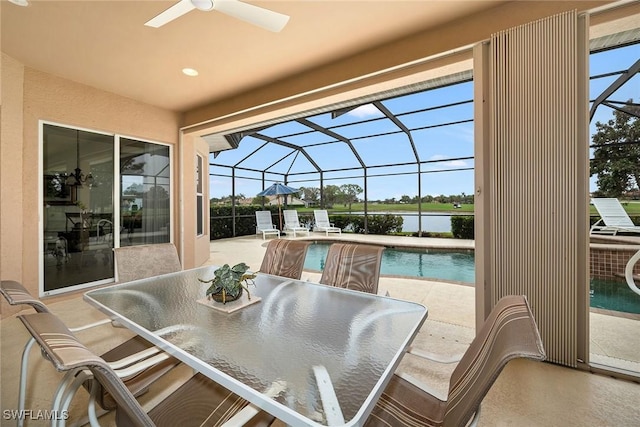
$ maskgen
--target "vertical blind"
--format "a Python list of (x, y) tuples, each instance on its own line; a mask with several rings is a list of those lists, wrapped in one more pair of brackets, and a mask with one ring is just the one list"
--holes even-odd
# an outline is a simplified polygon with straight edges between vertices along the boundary
[(581, 109), (586, 109), (586, 92), (583, 88), (587, 80), (585, 34), (576, 11), (554, 16), (495, 34), (490, 38), (486, 61), (489, 71), (485, 95), (491, 102), (483, 120), (489, 131), (489, 141), (485, 141), (483, 148), (489, 170), (483, 171), (485, 189), (490, 195), (483, 206), (488, 219), (489, 228), (484, 234), (487, 263), (486, 280), (491, 290), (487, 293), (491, 307), (502, 296), (512, 294), (527, 294), (539, 326), (549, 361), (575, 367), (578, 359), (579, 324), (581, 288), (586, 288), (587, 248), (583, 238), (586, 231), (586, 169), (588, 162), (585, 115)]

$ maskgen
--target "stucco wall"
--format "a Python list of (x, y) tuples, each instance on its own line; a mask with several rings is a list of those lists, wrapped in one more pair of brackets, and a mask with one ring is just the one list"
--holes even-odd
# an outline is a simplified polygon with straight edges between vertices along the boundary
[[(39, 158), (38, 122), (43, 120), (100, 131), (123, 134), (127, 136), (177, 145), (181, 115), (177, 113), (151, 106), (26, 67), (3, 54), (2, 69), (3, 103), (2, 126), (2, 254), (1, 279), (20, 280), (34, 295), (38, 295), (38, 264), (39, 242), (38, 167)], [(174, 237), (176, 244), (180, 243), (178, 197), (174, 197)], [(174, 184), (177, 190), (180, 184), (178, 177), (178, 150), (174, 149)], [(4, 305), (3, 316), (8, 311)]]
[[(0, 277), (4, 280), (16, 280), (21, 278), (23, 273), (22, 262), (23, 245), (22, 236), (22, 221), (23, 203), (22, 190), (20, 184), (23, 178), (22, 141), (23, 127), (22, 92), (24, 68), (20, 63), (2, 54), (1, 82), (2, 90), (2, 97), (0, 133)], [(3, 315), (7, 312), (7, 306), (4, 302), (0, 308)]]
[[(209, 212), (209, 195), (208, 156), (208, 145), (204, 140), (184, 134), (182, 141), (182, 163), (184, 179), (182, 193), (183, 226), (183, 264), (184, 268), (193, 268), (202, 265), (209, 259), (210, 251)], [(204, 214), (204, 234), (198, 236), (196, 222), (196, 182), (192, 178), (196, 170), (196, 154), (203, 157), (205, 163), (203, 167), (203, 189), (205, 209)]]

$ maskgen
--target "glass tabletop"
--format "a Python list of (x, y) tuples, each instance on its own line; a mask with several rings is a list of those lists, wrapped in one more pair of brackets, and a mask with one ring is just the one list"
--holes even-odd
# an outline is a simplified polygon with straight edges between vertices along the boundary
[[(295, 425), (328, 425), (327, 418), (332, 416), (324, 411), (315, 369), (319, 367), (328, 374), (346, 425), (362, 425), (413, 338), (426, 318), (427, 309), (419, 304), (275, 276), (258, 274), (254, 286), (250, 286), (251, 295), (262, 300), (231, 313), (218, 312), (197, 302), (204, 297), (208, 285), (197, 281), (211, 279), (216, 267), (204, 267), (89, 291), (85, 295), (86, 300), (139, 334), (204, 374), (287, 423)], [(283, 388), (271, 399), (263, 393), (276, 383)]]

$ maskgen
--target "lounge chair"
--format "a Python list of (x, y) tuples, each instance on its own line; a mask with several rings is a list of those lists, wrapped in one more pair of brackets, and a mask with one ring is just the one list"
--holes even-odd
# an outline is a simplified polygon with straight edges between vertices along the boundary
[(620, 203), (617, 198), (593, 198), (592, 202), (599, 214), (601, 219), (592, 226), (590, 232), (593, 234), (610, 234), (615, 235), (619, 232), (640, 233), (640, 226), (636, 226), (632, 221)]
[[(544, 360), (545, 354), (538, 329), (525, 296), (506, 296), (497, 303), (452, 373), (447, 399), (441, 399), (428, 392), (428, 388), (415, 379), (403, 373), (396, 373), (378, 401), (364, 427), (443, 426), (465, 426), (473, 416), (472, 425), (478, 420), (481, 402), (504, 367), (511, 360), (517, 358), (526, 358), (536, 360)], [(442, 363), (452, 363), (452, 360), (435, 360), (430, 354), (410, 351), (414, 355)]]
[[(114, 369), (79, 342), (67, 327), (53, 313), (36, 313), (17, 316), (41, 348), (45, 358), (51, 362), (58, 371), (66, 372), (65, 378), (91, 379), (108, 391), (117, 404), (115, 422), (116, 426), (142, 426), (151, 427), (199, 425), (219, 425), (228, 420), (232, 420), (229, 425), (240, 426), (250, 419), (251, 426), (268, 427), (275, 417), (259, 411), (245, 400), (200, 374), (195, 375), (166, 398), (157, 404), (149, 413), (145, 412)], [(95, 418), (92, 425), (99, 425)], [(89, 408), (94, 403), (90, 399)]]
[(262, 234), (263, 239), (264, 241), (267, 235), (276, 235), (279, 239), (280, 235), (280, 232), (275, 226), (272, 222), (272, 217), (270, 211), (255, 211), (256, 219), (256, 234)]
[(314, 210), (314, 216), (315, 222), (314, 231), (324, 232), (328, 237), (328, 233), (337, 233), (341, 234), (341, 229), (333, 225), (329, 220), (328, 214), (326, 210)]
[(330, 246), (321, 278), (320, 283), (374, 294), (378, 293), (378, 286), (382, 254), (384, 247), (371, 245), (334, 243)]
[(297, 211), (295, 210), (284, 210), (284, 230), (291, 231), (293, 232), (293, 236), (296, 237), (296, 232), (306, 232), (308, 236), (310, 231), (308, 227), (305, 227), (300, 224)]
[(298, 240), (277, 239), (270, 241), (265, 254), (259, 271), (263, 273), (280, 276), (288, 277), (294, 279), (300, 279), (302, 274), (307, 250), (311, 242)]

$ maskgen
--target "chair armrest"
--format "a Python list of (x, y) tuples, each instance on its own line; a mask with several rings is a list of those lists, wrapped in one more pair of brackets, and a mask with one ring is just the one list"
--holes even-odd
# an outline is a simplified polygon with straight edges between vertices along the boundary
[(130, 355), (126, 357), (113, 362), (109, 362), (109, 365), (112, 369), (117, 370), (125, 368), (144, 360), (160, 353), (162, 351), (155, 346)]
[(110, 319), (104, 319), (99, 321), (84, 325), (68, 329), (72, 332), (78, 332), (93, 328), (99, 326), (110, 323), (113, 324), (112, 320)]
[(135, 364), (122, 369), (114, 370), (118, 376), (122, 379), (126, 379), (136, 375), (145, 370), (153, 366), (170, 358), (170, 356), (166, 353), (161, 353), (147, 359), (139, 362)]
[(433, 353), (427, 352), (410, 346), (407, 351), (407, 353), (414, 355), (433, 362), (443, 364), (450, 364), (457, 363), (462, 359), (463, 354), (453, 355), (440, 355)]

